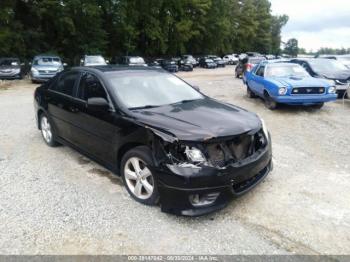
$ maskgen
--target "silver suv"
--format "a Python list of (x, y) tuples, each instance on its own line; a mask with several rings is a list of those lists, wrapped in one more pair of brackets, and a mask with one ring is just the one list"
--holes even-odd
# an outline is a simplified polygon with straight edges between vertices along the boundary
[(34, 57), (33, 61), (31, 64), (30, 76), (33, 83), (38, 82), (44, 82), (50, 79), (56, 75), (59, 72), (63, 71), (66, 64), (63, 64), (59, 56), (54, 56), (40, 55), (35, 57)]

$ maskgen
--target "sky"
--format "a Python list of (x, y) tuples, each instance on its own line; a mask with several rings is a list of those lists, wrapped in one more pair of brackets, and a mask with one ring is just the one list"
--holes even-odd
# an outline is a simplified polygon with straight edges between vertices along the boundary
[(289, 21), (282, 31), (282, 41), (286, 41), (291, 38), (296, 38), (299, 42), (299, 47), (304, 48), (308, 51), (316, 51), (322, 47), (343, 48), (350, 48), (350, 0), (270, 0), (272, 12), (274, 14), (285, 14), (289, 16)]

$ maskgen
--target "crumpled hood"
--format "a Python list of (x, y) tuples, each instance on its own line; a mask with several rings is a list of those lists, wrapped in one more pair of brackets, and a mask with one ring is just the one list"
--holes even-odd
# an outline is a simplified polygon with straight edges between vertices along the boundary
[(326, 72), (319, 73), (319, 75), (328, 79), (337, 80), (344, 80), (342, 81), (349, 80), (350, 78), (350, 70), (344, 70), (340, 71), (336, 71)]
[(218, 102), (209, 98), (173, 105), (163, 106), (156, 108), (133, 111), (132, 114), (140, 122), (144, 124), (160, 130), (164, 130), (176, 136), (179, 140), (188, 141), (200, 141), (207, 140), (211, 138), (216, 138), (241, 134), (261, 127), (261, 123), (257, 115), (246, 111), (240, 108), (230, 105)]
[(275, 83), (276, 85), (286, 87), (323, 87), (331, 85), (326, 81), (322, 79), (318, 78), (308, 77), (269, 77), (268, 80)]

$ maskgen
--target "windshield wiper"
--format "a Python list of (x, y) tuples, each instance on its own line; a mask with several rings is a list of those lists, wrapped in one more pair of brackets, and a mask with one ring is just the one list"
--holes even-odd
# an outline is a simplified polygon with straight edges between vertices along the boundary
[(144, 105), (146, 106), (132, 107), (128, 109), (131, 110), (144, 109), (157, 108), (155, 107), (160, 107), (160, 105)]

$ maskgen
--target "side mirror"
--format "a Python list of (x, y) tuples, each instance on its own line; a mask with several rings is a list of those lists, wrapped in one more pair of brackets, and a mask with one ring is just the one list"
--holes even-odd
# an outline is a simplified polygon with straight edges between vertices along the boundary
[(69, 65), (67, 63), (63, 63), (63, 66), (66, 67)]
[(199, 86), (192, 86), (196, 91), (200, 91), (200, 90)]
[(111, 62), (108, 60), (106, 60), (106, 63), (109, 64)]
[(88, 109), (90, 109), (94, 111), (107, 111), (110, 107), (108, 102), (105, 98), (99, 97), (92, 97), (94, 98), (89, 98), (87, 101), (87, 105)]

